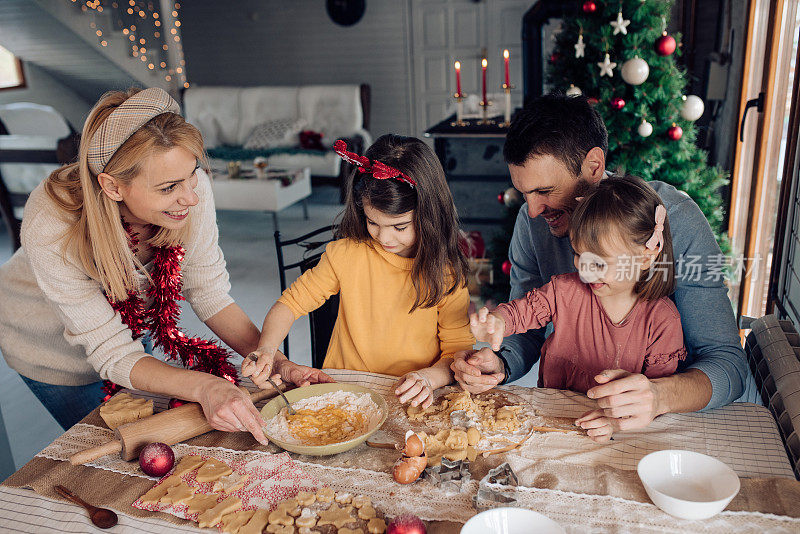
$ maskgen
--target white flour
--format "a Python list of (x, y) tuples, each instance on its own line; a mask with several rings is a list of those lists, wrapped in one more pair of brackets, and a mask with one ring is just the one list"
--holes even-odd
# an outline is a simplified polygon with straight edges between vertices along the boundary
[[(348, 412), (362, 414), (366, 422), (366, 426), (359, 435), (363, 435), (378, 426), (382, 417), (381, 410), (368, 393), (358, 393), (343, 391), (335, 391), (320, 395), (306, 398), (292, 403), (292, 407), (296, 410), (307, 409), (318, 410), (326, 406), (332, 405)], [(299, 444), (303, 443), (290, 433), (286, 416), (288, 411), (285, 405), (279, 413), (269, 420), (267, 424), (267, 433), (274, 439), (290, 443)]]

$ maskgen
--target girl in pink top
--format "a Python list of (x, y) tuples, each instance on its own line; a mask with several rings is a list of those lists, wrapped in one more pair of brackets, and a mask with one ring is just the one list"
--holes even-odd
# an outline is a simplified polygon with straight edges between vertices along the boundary
[(539, 386), (584, 392), (598, 384), (594, 378), (606, 369), (620, 369), (654, 378), (674, 374), (679, 360), (686, 356), (679, 313), (669, 297), (675, 288), (673, 250), (666, 211), (658, 195), (641, 179), (628, 176), (604, 178), (585, 198), (581, 199), (571, 217), (569, 238), (575, 254), (575, 272), (552, 277), (549, 283), (528, 293), (523, 297), (499, 306), (490, 314), (485, 307), (470, 316), (472, 332), (478, 340), (490, 343), (498, 351), (503, 337), (542, 327), (552, 322), (555, 330), (546, 340), (541, 350)]

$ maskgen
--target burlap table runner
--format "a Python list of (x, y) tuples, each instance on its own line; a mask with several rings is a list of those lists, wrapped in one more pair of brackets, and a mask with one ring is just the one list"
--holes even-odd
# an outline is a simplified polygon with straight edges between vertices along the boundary
[[(650, 502), (635, 472), (597, 464), (590, 465), (543, 458), (531, 459), (522, 450), (519, 454), (499, 455), (484, 459), (471, 466), (473, 480), (478, 480), (499, 463), (508, 460), (524, 486), (540, 489), (538, 497), (557, 498), (558, 492), (575, 493), (577, 497), (604, 496), (605, 500), (584, 499), (576, 515), (591, 516), (595, 508), (606, 507), (610, 499), (623, 499), (633, 504)], [(134, 517), (158, 517), (168, 522), (185, 525), (189, 523), (172, 515), (135, 509), (130, 505), (153, 484), (151, 480), (87, 466), (71, 466), (68, 462), (36, 457), (2, 484), (13, 487), (28, 487), (46, 497), (61, 499), (52, 489), (55, 484), (61, 484), (71, 489), (93, 504), (110, 508)], [(738, 512), (755, 512), (800, 519), (800, 482), (786, 478), (742, 478), (742, 489), (721, 516)], [(369, 448), (363, 445), (349, 452), (327, 458), (314, 458), (292, 454), (297, 461), (343, 469), (353, 469), (357, 466), (367, 466), (377, 472), (389, 473), (397, 454), (393, 451)], [(280, 452), (276, 446), (261, 446), (247, 434), (212, 432), (188, 441), (187, 446), (219, 447), (236, 451), (254, 450), (269, 453)], [(460, 523), (433, 520), (428, 531), (432, 533), (459, 532)], [(670, 518), (670, 522), (685, 530), (706, 530), (701, 522), (682, 522)], [(602, 531), (616, 532), (657, 531), (638, 527), (628, 531), (630, 524), (617, 527), (606, 525)], [(96, 409), (81, 422), (89, 425), (105, 427)], [(800, 524), (790, 522), (786, 531), (790, 532)], [(653, 515), (664, 514), (651, 505)], [(569, 531), (579, 531), (565, 524)], [(538, 510), (548, 514), (547, 507)], [(774, 524), (782, 525), (778, 517)], [(390, 517), (393, 510), (385, 510)]]

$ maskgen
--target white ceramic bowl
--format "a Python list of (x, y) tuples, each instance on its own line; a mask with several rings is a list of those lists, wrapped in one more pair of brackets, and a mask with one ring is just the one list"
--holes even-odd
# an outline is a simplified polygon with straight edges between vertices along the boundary
[(537, 512), (528, 509), (508, 507), (501, 507), (487, 510), (476, 515), (466, 522), (459, 533), (464, 534), (566, 534), (564, 528), (553, 520)]
[(648, 454), (640, 460), (637, 471), (647, 493), (655, 505), (667, 513), (676, 517), (695, 520), (709, 518), (722, 511), (740, 490), (740, 480), (735, 471), (722, 462), (712, 457), (695, 452), (683, 450), (663, 450)]

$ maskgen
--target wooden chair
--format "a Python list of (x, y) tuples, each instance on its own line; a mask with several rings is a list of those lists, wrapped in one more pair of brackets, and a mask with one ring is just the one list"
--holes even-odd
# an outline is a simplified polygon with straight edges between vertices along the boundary
[[(278, 264), (281, 293), (287, 288), (286, 272), (292, 269), (299, 268), (301, 274), (312, 268), (318, 264), (326, 244), (332, 240), (336, 227), (331, 225), (323, 227), (293, 239), (282, 240), (279, 230), (274, 233)], [(338, 315), (339, 303), (339, 294), (332, 296), (321, 306), (309, 314), (311, 342), (311, 354), (312, 366), (318, 369), (322, 367), (335, 323)], [(299, 247), (303, 249), (300, 255), (302, 259), (286, 264), (283, 247)], [(289, 359), (289, 341), (288, 336), (284, 341), (284, 353)]]

